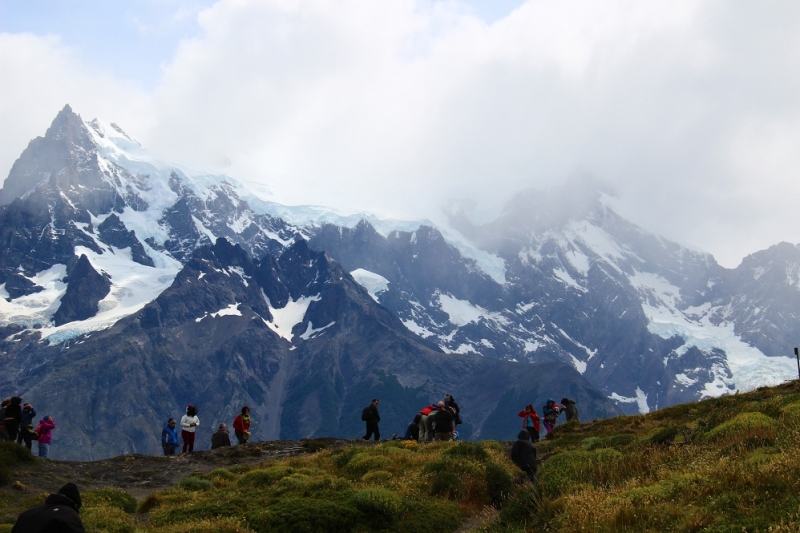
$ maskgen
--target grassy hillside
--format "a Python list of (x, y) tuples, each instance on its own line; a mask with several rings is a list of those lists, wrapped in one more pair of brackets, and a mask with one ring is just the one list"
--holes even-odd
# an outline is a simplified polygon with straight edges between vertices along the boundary
[[(123, 490), (107, 488), (84, 491), (85, 505), (81, 512), (88, 531), (206, 532), (265, 531), (410, 531), (417, 530), (509, 532), (538, 531), (569, 532), (653, 531), (800, 532), (800, 383), (794, 382), (778, 387), (673, 407), (643, 416), (618, 417), (587, 424), (559, 425), (553, 437), (537, 445), (543, 461), (536, 486), (529, 485), (507, 458), (507, 447), (492, 441), (476, 443), (442, 443), (422, 446), (409, 442), (387, 442), (369, 447), (359, 443), (256, 464), (240, 464), (196, 473), (163, 490), (145, 494), (138, 500)], [(30, 486), (24, 492), (11, 489), (16, 472), (40, 466), (27, 466), (28, 456), (2, 448), (0, 458), (11, 470), (0, 471), (7, 483), (0, 493), (0, 532), (9, 531), (17, 512), (41, 502), (43, 493)], [(207, 466), (214, 463), (214, 451), (202, 459)], [(166, 469), (177, 459), (162, 458)]]

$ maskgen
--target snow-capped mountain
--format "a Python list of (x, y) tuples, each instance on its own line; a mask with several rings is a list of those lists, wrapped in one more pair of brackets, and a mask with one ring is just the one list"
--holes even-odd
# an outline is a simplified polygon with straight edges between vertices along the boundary
[[(528, 191), (518, 194), (494, 220), (476, 225), (463, 212), (453, 211), (447, 223), (383, 221), (369, 215), (341, 216), (326, 208), (285, 206), (264, 200), (229, 177), (196, 172), (153, 156), (116, 125), (82, 119), (66, 106), (43, 137), (33, 140), (13, 167), (0, 192), (0, 330), (3, 339), (0, 362), (22, 351), (35, 360), (37, 351), (86, 343), (92, 332), (125, 331), (114, 326), (121, 318), (137, 316), (173, 285), (201, 247), (214, 245), (220, 237), (243, 248), (251, 258), (280, 257), (300, 238), (339, 263), (364, 287), (372, 300), (391, 312), (422, 346), (459, 356), (528, 363), (558, 361), (568, 364), (627, 412), (640, 412), (709, 395), (713, 396), (792, 378), (797, 370), (789, 355), (800, 334), (800, 246), (784, 243), (749, 256), (736, 270), (722, 269), (709, 254), (693, 251), (649, 233), (618, 216), (606, 194), (594, 183), (577, 181), (550, 192)], [(263, 314), (305, 319), (313, 303), (289, 299), (284, 307), (273, 305)], [(204, 308), (215, 321), (228, 308)], [(328, 324), (307, 322), (309, 335)], [(286, 339), (278, 317), (271, 330)]]

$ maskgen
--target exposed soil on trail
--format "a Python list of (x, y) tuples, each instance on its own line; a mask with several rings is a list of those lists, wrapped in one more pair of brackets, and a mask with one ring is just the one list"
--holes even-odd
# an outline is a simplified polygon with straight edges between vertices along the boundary
[(55, 493), (65, 482), (75, 482), (82, 491), (104, 488), (115, 488), (124, 490), (134, 497), (140, 499), (153, 492), (176, 484), (182, 479), (195, 473), (202, 473), (238, 465), (255, 465), (275, 459), (312, 453), (321, 449), (333, 449), (345, 446), (360, 445), (369, 446), (373, 444), (360, 441), (329, 439), (311, 439), (299, 441), (267, 441), (167, 457), (132, 454), (92, 462), (78, 462), (37, 459), (35, 464), (14, 467), (11, 484), (0, 487), (0, 492)]

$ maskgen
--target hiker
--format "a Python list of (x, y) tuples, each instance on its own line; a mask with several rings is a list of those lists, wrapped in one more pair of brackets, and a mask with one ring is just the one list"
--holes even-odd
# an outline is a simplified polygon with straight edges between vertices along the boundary
[(430, 416), (437, 408), (436, 404), (432, 403), (419, 411), (420, 419), (418, 424), (419, 442), (428, 442), (432, 441), (434, 436), (431, 423), (432, 423)]
[(59, 489), (57, 493), (48, 495), (43, 505), (35, 507), (21, 513), (11, 531), (13, 533), (36, 533), (49, 532), (84, 533), (85, 531), (79, 514), (79, 510), (82, 504), (80, 493), (75, 483), (67, 483)]
[(559, 406), (555, 403), (553, 399), (549, 398), (543, 408), (544, 425), (546, 432), (546, 436), (550, 434), (557, 422), (557, 419), (560, 413)]
[(568, 422), (574, 420), (577, 422), (579, 422), (578, 408), (577, 407), (576, 402), (567, 398), (562, 398), (561, 403), (566, 413), (566, 421)]
[(173, 418), (169, 418), (165, 427), (163, 428), (162, 433), (161, 442), (164, 456), (174, 456), (177, 447), (179, 443), (178, 438), (178, 434), (176, 426), (176, 422)]
[(10, 440), (9, 435), (5, 427), (5, 412), (6, 408), (10, 403), (10, 398), (5, 398), (0, 404), (0, 441), (6, 441)]
[(377, 441), (380, 439), (379, 425), (380, 417), (377, 407), (379, 403), (379, 399), (373, 399), (370, 405), (365, 408), (362, 412), (362, 418), (366, 423), (366, 433), (362, 440), (369, 440), (374, 432), (374, 440)]
[(460, 416), (460, 409), (458, 405), (451, 394), (446, 394), (444, 398), (444, 403), (446, 407), (450, 408), (454, 415), (454, 422), (456, 426), (462, 423)]
[(418, 413), (414, 418), (407, 428), (404, 436), (402, 440), (410, 440), (419, 441), (420, 432), (419, 427), (420, 420), (422, 415)]
[(39, 422), (35, 430), (39, 437), (37, 441), (38, 445), (38, 456), (44, 458), (49, 458), (49, 449), (52, 439), (52, 432), (56, 425), (54, 421), (50, 415), (45, 415)]
[(36, 412), (30, 403), (24, 403), (22, 410), (21, 422), (19, 434), (17, 438), (17, 443), (21, 445), (24, 441), (26, 447), (30, 450), (32, 447), (32, 442), (34, 435), (33, 422)]
[(6, 408), (4, 417), (5, 427), (11, 441), (16, 441), (22, 419), (22, 408), (21, 406), (22, 400), (19, 396), (10, 397), (10, 402)]
[(518, 416), (523, 418), (522, 427), (529, 433), (531, 441), (535, 442), (539, 441), (540, 423), (539, 417), (532, 405), (533, 404), (527, 404), (525, 408), (518, 413)]
[(197, 408), (191, 404), (189, 404), (186, 410), (186, 414), (181, 417), (181, 435), (183, 442), (182, 453), (192, 453), (195, 440), (195, 433), (197, 428), (200, 424), (199, 418), (197, 416)]
[(431, 415), (433, 419), (432, 425), (434, 432), (434, 437), (436, 441), (451, 441), (455, 435), (455, 417), (452, 410), (444, 406), (446, 405), (441, 400), (437, 405), (437, 411)]
[(530, 436), (527, 430), (522, 430), (518, 435), (518, 439), (511, 448), (511, 459), (519, 468), (525, 471), (530, 481), (534, 483), (537, 469), (536, 454), (536, 449), (530, 440)]
[(241, 408), (241, 413), (235, 417), (233, 424), (234, 433), (237, 440), (237, 444), (241, 445), (246, 443), (249, 439), (251, 434), (249, 430), (250, 426), (250, 409), (247, 405)]
[(222, 447), (230, 447), (231, 443), (228, 430), (226, 424), (223, 423), (219, 425), (218, 430), (212, 435), (211, 442), (211, 450), (216, 449)]

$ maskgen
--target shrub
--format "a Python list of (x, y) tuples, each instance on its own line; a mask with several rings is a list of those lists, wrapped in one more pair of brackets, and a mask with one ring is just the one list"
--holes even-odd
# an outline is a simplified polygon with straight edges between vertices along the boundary
[(88, 507), (103, 505), (119, 509), (127, 513), (132, 513), (136, 511), (137, 505), (137, 500), (132, 496), (121, 489), (99, 489), (82, 492), (82, 503)]
[(236, 483), (241, 487), (264, 488), (272, 486), (276, 482), (285, 477), (295, 472), (295, 469), (287, 466), (280, 465), (264, 469), (253, 470), (242, 475)]
[(351, 479), (358, 479), (369, 471), (386, 469), (390, 464), (390, 460), (385, 456), (362, 453), (357, 455), (350, 460), (344, 469), (344, 474)]
[(138, 506), (137, 511), (139, 513), (147, 513), (163, 504), (165, 499), (158, 493), (154, 493), (149, 495), (142, 499)]
[(248, 522), (252, 528), (258, 531), (268, 531), (272, 533), (293, 533), (301, 531), (305, 533), (348, 533), (357, 530), (357, 525), (362, 516), (350, 501), (340, 498), (315, 499), (311, 498), (284, 498), (265, 511), (248, 517)]
[(486, 483), (489, 497), (492, 505), (498, 505), (514, 490), (514, 478), (511, 473), (494, 463), (490, 463), (486, 465)]
[(660, 445), (667, 445), (672, 443), (679, 432), (679, 428), (676, 426), (669, 426), (660, 429), (650, 436), (649, 440), (651, 444)]
[(403, 511), (403, 506), (400, 498), (390, 491), (382, 488), (369, 488), (354, 493), (353, 500), (357, 508), (364, 513), (371, 522), (378, 524), (392, 524), (399, 519)]
[(213, 485), (211, 481), (207, 479), (203, 479), (198, 477), (191, 476), (183, 479), (177, 484), (182, 488), (188, 491), (203, 491), (212, 489)]
[(461, 457), (476, 461), (485, 461), (489, 459), (489, 455), (485, 449), (478, 443), (468, 442), (461, 442), (448, 448), (442, 452), (442, 456), (453, 457)]
[(602, 448), (589, 452), (577, 450), (557, 454), (545, 462), (538, 477), (538, 481), (543, 493), (553, 497), (560, 494), (573, 484), (588, 483), (594, 485), (607, 485), (626, 477), (624, 469), (620, 468), (624, 457), (620, 452), (609, 448)]
[(249, 533), (253, 531), (246, 526), (246, 521), (230, 518), (219, 518), (217, 519), (209, 519), (196, 522), (187, 523), (185, 522), (159, 528), (155, 531), (158, 533)]
[(526, 526), (534, 523), (536, 518), (540, 513), (540, 507), (541, 497), (535, 485), (525, 484), (511, 496), (499, 513), (499, 521), (501, 525), (507, 527), (515, 525), (521, 525)]
[(705, 440), (709, 442), (720, 443), (730, 443), (749, 438), (756, 438), (761, 439), (766, 443), (774, 443), (777, 436), (777, 422), (763, 413), (755, 412), (746, 412), (738, 415), (726, 422), (722, 423), (710, 430), (705, 435)]
[(18, 445), (14, 442), (6, 441), (0, 441), (0, 486), (11, 482), (11, 472), (10, 467), (19, 465), (35, 463), (36, 459), (26, 447)]
[(134, 533), (136, 530), (136, 522), (133, 516), (116, 507), (101, 504), (94, 506), (85, 506), (81, 508), (81, 519), (87, 531), (101, 531), (107, 533)]

